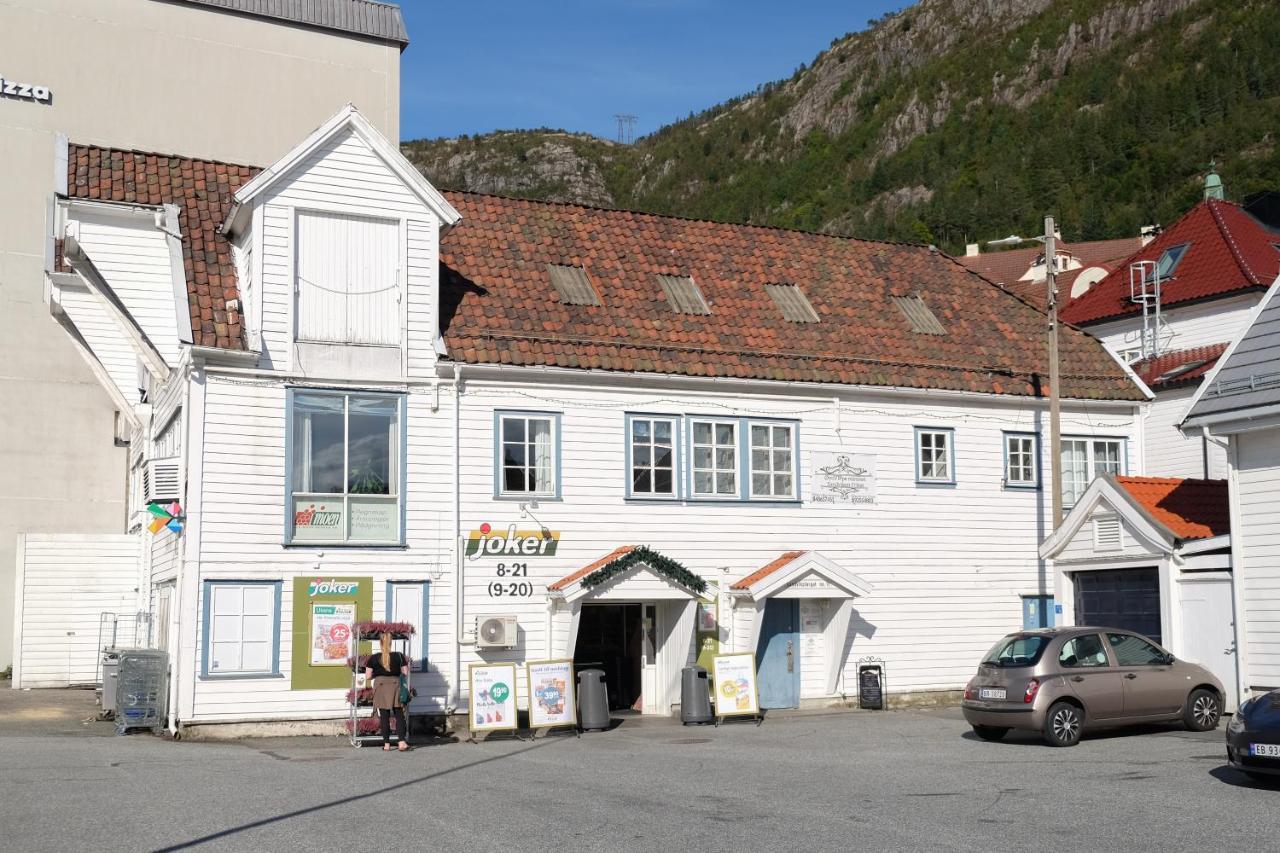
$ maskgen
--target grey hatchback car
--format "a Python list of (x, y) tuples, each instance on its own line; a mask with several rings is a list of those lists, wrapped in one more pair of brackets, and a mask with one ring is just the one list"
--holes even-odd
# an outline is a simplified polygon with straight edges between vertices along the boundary
[(1149, 639), (1129, 631), (1097, 627), (1064, 627), (1013, 633), (995, 643), (964, 690), (963, 713), (977, 735), (986, 740), (999, 740), (1011, 729), (1038, 731), (1051, 746), (1072, 746), (1078, 742), (1083, 730), (1147, 722), (1182, 721), (1190, 730), (1207, 731), (1217, 727), (1222, 712), (1224, 691), (1221, 682), (1199, 664), (1179, 660)]

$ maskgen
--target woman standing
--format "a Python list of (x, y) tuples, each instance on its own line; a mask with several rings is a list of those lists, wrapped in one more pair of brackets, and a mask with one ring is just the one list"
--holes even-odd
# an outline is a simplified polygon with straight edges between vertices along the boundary
[(390, 738), (390, 718), (394, 711), (400, 751), (409, 751), (407, 723), (403, 705), (400, 700), (400, 677), (409, 669), (409, 660), (403, 653), (391, 651), (392, 634), (383, 632), (380, 636), (380, 653), (369, 656), (366, 665), (366, 682), (373, 686), (373, 704), (380, 716), (380, 729), (384, 751), (391, 751)]

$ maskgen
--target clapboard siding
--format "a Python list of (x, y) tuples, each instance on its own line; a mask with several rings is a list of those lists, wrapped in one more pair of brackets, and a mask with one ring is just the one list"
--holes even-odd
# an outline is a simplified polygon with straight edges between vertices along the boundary
[[(1160, 350), (1165, 352), (1229, 342), (1235, 339), (1245, 328), (1252, 310), (1261, 299), (1261, 294), (1251, 293), (1245, 295), (1215, 300), (1182, 307), (1166, 307), (1161, 314)], [(1087, 331), (1114, 352), (1141, 347), (1141, 314), (1122, 320), (1088, 327)]]
[(255, 203), (255, 216), (261, 217), (259, 258), (261, 315), (260, 321), (263, 367), (307, 371), (306, 359), (294, 356), (295, 263), (296, 217), (300, 211), (340, 212), (345, 215), (394, 220), (404, 239), (397, 242), (396, 266), (406, 289), (396, 306), (403, 311), (395, 326), (407, 329), (407, 341), (396, 341), (405, 351), (405, 361), (412, 375), (425, 375), (435, 363), (435, 310), (438, 275), (438, 222), (434, 214), (357, 135), (349, 131), (337, 136), (294, 167), (269, 193)]
[(102, 275), (165, 361), (171, 365), (177, 363), (178, 339), (172, 264), (166, 235), (149, 222), (122, 222), (119, 217), (83, 213), (75, 217), (79, 223), (79, 243)]
[[(1197, 389), (1192, 387), (1160, 392), (1148, 407), (1144, 429), (1147, 476), (1222, 479), (1227, 476), (1227, 450), (1218, 442), (1206, 442), (1196, 431), (1186, 435), (1178, 428)], [(1205, 455), (1207, 449), (1208, 473), (1205, 469)]]
[(1244, 433), (1233, 438), (1238, 444), (1238, 474), (1240, 537), (1239, 552), (1242, 563), (1235, 569), (1238, 582), (1242, 584), (1243, 622), (1247, 646), (1247, 664), (1246, 683), (1255, 686), (1280, 687), (1280, 429), (1274, 428), (1253, 433)]
[(59, 303), (125, 400), (134, 403), (139, 402), (139, 369), (137, 353), (120, 323), (99, 298), (86, 289), (68, 286), (59, 289)]
[[(137, 624), (136, 615), (146, 602), (139, 597), (139, 539), (132, 535), (27, 535), (20, 538), (19, 554), (21, 586), (17, 593), (22, 603), (22, 625), (14, 687), (63, 687), (75, 684), (92, 684), (97, 680), (100, 628), (103, 614), (117, 614), (115, 641), (127, 647), (146, 640), (145, 627)], [(103, 635), (103, 644), (111, 644), (111, 633)]]

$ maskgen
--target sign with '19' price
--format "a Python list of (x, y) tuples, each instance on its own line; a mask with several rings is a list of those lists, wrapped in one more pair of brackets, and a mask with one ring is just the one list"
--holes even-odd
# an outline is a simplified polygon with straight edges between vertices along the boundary
[(530, 597), (533, 593), (533, 585), (528, 579), (528, 563), (497, 563), (494, 568), (495, 579), (489, 583), (487, 588), (490, 597)]

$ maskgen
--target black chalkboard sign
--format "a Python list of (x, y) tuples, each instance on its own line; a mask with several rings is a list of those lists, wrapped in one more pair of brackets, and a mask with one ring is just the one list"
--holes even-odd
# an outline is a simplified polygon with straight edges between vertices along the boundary
[(884, 710), (883, 680), (883, 668), (879, 665), (860, 665), (858, 671), (859, 697), (859, 707), (863, 709)]

